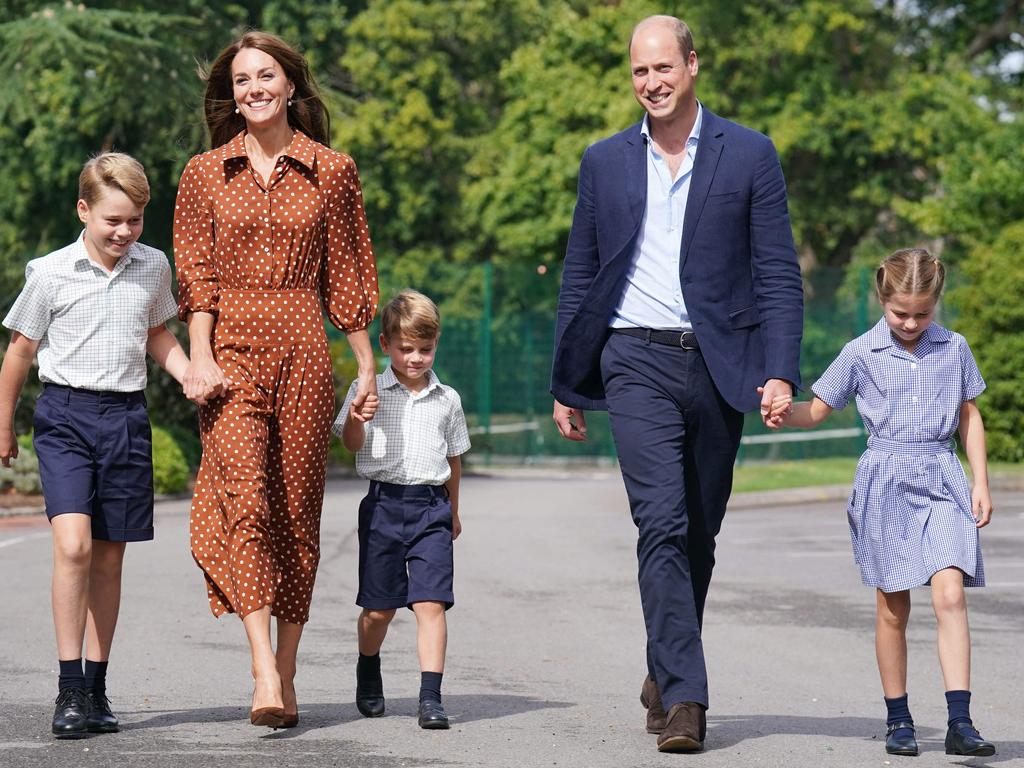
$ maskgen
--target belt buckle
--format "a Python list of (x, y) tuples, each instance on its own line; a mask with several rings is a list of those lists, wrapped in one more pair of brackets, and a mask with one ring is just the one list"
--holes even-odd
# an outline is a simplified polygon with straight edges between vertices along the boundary
[(685, 331), (680, 334), (679, 345), (683, 350), (696, 350), (698, 347), (695, 333), (691, 331)]

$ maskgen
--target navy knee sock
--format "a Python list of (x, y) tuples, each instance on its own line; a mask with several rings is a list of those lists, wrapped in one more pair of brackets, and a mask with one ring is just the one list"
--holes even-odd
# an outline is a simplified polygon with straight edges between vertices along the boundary
[(964, 723), (973, 726), (969, 710), (970, 706), (971, 692), (966, 690), (952, 690), (945, 693), (948, 711), (948, 725), (951, 727), (960, 723)]
[[(887, 710), (887, 718), (886, 725), (890, 726), (901, 723), (908, 723), (913, 726), (913, 719), (910, 712), (908, 702), (908, 695), (904, 694), (903, 696), (894, 698), (884, 698)], [(894, 735), (898, 738), (907, 738), (914, 734), (910, 728), (901, 728), (894, 731)]]
[(69, 688), (85, 688), (85, 679), (82, 664), (82, 658), (72, 660), (59, 660), (59, 670), (58, 689), (62, 691)]
[(93, 661), (86, 658), (85, 663), (84, 679), (86, 688), (101, 696), (105, 696), (105, 679), (108, 665), (108, 661)]
[(443, 673), (437, 672), (421, 672), (421, 686), (418, 700), (422, 703), (428, 701), (441, 702), (441, 686)]

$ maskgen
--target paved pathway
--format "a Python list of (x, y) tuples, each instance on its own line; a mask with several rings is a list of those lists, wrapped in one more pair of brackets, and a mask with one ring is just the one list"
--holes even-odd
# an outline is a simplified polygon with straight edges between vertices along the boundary
[[(760, 508), (747, 498), (726, 519), (705, 627), (712, 691), (707, 752), (698, 756), (658, 755), (636, 696), (644, 672), (642, 623), (634, 573), (634, 535), (617, 475), (580, 473), (564, 476), (468, 478), (463, 494), (465, 532), (457, 544), (456, 606), (450, 614), (450, 651), (443, 690), (454, 725), (451, 732), (421, 732), (413, 720), (418, 682), (412, 617), (400, 615), (382, 657), (390, 716), (366, 721), (354, 708), (356, 511), (363, 484), (351, 481), (330, 484), (323, 526), (323, 558), (310, 622), (300, 654), (300, 727), (293, 731), (266, 732), (247, 725), (248, 664), (241, 627), (232, 616), (216, 622), (209, 616), (201, 578), (187, 552), (187, 501), (159, 504), (156, 542), (128, 547), (122, 616), (109, 683), (111, 696), (125, 723), (123, 733), (59, 743), (48, 737), (55, 668), (48, 592), (50, 540), (45, 522), (37, 518), (0, 520), (0, 581), (6, 588), (0, 634), (0, 766), (364, 766), (368, 767), (435, 766), (628, 768), (632, 766), (883, 766), (908, 760), (887, 760), (882, 748), (881, 697), (873, 655), (873, 595), (860, 584), (851, 559), (842, 501)], [(983, 538), (991, 587), (970, 593), (975, 655), (975, 719), (1000, 749), (994, 758), (966, 760), (943, 755), (944, 707), (927, 590), (918, 590), (910, 637), (910, 694), (925, 752), (912, 765), (1024, 766), (1022, 643), (1024, 636), (1024, 493), (998, 494), (998, 518)]]

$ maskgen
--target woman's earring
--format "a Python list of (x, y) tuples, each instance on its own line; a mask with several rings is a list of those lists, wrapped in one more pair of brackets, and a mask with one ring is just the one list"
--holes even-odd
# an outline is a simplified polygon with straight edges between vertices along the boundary
[(236, 106), (234, 110), (235, 113), (238, 114), (240, 113), (240, 110), (238, 106)]
[(289, 98), (287, 102), (287, 106), (291, 107), (293, 104), (293, 102), (291, 98)]

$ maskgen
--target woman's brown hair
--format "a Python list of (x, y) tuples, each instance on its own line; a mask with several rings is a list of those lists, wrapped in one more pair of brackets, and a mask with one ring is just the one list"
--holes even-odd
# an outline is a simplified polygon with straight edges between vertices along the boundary
[(320, 143), (329, 146), (330, 138), (330, 117), (304, 57), (279, 37), (265, 32), (251, 30), (223, 49), (207, 72), (202, 75), (207, 84), (204, 99), (204, 111), (212, 149), (225, 144), (245, 128), (245, 119), (236, 111), (231, 74), (232, 59), (243, 49), (250, 48), (262, 51), (275, 59), (295, 88), (287, 114), (289, 124)]
[(927, 250), (918, 248), (896, 250), (881, 263), (876, 273), (876, 288), (879, 300), (884, 303), (897, 294), (904, 294), (913, 296), (928, 295), (936, 301), (940, 298), (943, 290), (945, 274), (945, 268), (939, 259), (931, 255)]

